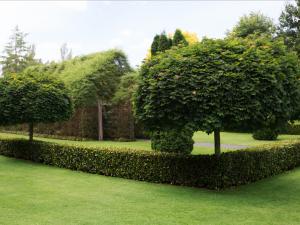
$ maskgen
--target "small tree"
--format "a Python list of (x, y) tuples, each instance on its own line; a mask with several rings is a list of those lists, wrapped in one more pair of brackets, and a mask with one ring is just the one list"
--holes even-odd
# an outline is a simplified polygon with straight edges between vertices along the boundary
[(69, 93), (63, 82), (51, 76), (32, 70), (30, 71), (25, 71), (21, 74), (13, 74), (0, 80), (0, 124), (9, 125), (27, 123), (29, 124), (29, 138), (31, 142), (33, 139), (33, 127), (35, 123), (50, 123), (69, 119), (72, 114), (72, 104), (69, 95)]
[[(245, 39), (237, 38), (218, 40), (205, 39), (200, 43), (186, 47), (169, 50), (154, 57), (142, 66), (140, 75), (141, 81), (136, 94), (135, 106), (137, 118), (141, 121), (149, 131), (155, 134), (153, 137), (155, 142), (160, 139), (158, 150), (164, 150), (167, 144), (169, 151), (189, 152), (190, 145), (180, 146), (181, 149), (171, 144), (176, 142), (178, 138), (189, 144), (192, 137), (193, 131), (202, 130), (208, 133), (214, 132), (215, 142), (215, 154), (220, 155), (220, 131), (233, 124), (237, 127), (248, 125), (252, 130), (267, 127), (276, 127), (290, 119), (293, 112), (299, 103), (299, 81), (297, 77), (299, 73), (298, 60), (295, 54), (287, 51), (282, 41), (278, 40), (274, 41), (266, 37), (254, 38), (249, 37)], [(169, 136), (163, 134), (168, 131), (173, 137), (172, 141)]]
[(17, 25), (13, 31), (13, 33), (10, 37), (10, 40), (5, 47), (4, 51), (4, 55), (0, 57), (2, 58), (0, 62), (2, 65), (2, 73), (5, 75), (12, 73), (18, 73), (25, 69), (27, 67), (31, 65), (37, 64), (39, 61), (34, 59), (35, 55), (35, 47), (36, 46), (27, 44), (25, 40), (27, 34), (20, 31), (18, 27)]

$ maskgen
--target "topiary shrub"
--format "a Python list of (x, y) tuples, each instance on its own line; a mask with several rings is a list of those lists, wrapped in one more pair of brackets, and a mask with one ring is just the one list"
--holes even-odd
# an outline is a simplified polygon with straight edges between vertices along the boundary
[(253, 133), (253, 138), (257, 140), (276, 140), (278, 136), (278, 132), (276, 130), (269, 128), (266, 128), (258, 130)]
[(167, 131), (158, 131), (152, 132), (151, 137), (151, 146), (153, 150), (155, 150), (165, 152), (169, 152), (187, 154), (191, 153), (193, 149), (193, 146), (194, 142), (192, 138), (193, 136), (193, 131), (189, 129), (185, 129), (181, 130), (177, 129), (171, 129)]

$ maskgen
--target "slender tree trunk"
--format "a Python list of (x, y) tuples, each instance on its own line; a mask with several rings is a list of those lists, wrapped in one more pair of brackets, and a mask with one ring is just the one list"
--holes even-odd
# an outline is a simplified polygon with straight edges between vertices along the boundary
[(136, 139), (135, 138), (135, 130), (134, 119), (133, 115), (131, 102), (129, 100), (129, 138), (132, 140)]
[(220, 138), (220, 130), (215, 130), (214, 133), (214, 139), (215, 155), (219, 156), (221, 153)]
[(34, 126), (33, 123), (29, 123), (29, 141), (33, 141), (33, 130)]
[(98, 100), (98, 140), (103, 140), (103, 105), (101, 100)]

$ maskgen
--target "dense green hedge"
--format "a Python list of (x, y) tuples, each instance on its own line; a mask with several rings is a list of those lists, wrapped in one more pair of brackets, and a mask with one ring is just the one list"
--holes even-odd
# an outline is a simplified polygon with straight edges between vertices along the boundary
[(35, 142), (31, 143), (25, 140), (0, 140), (0, 154), (7, 156), (19, 158), (70, 169), (106, 175), (145, 181), (200, 187), (204, 187), (212, 189), (217, 189), (249, 183), (274, 175), (293, 168), (300, 165), (300, 143), (292, 143), (284, 145), (272, 147), (266, 147), (260, 150), (238, 151), (221, 154), (219, 157), (212, 155), (183, 155), (142, 151), (134, 151), (126, 149), (95, 149), (72, 146), (66, 146), (44, 142)]

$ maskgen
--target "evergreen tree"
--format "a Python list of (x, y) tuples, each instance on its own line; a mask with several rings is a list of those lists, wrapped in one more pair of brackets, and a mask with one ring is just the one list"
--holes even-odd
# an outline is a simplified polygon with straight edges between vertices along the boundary
[(170, 39), (168, 38), (165, 32), (162, 32), (159, 39), (159, 46), (158, 50), (162, 52), (171, 48), (172, 47)]
[(185, 38), (181, 31), (182, 30), (177, 29), (176, 30), (173, 37), (173, 41), (172, 45), (175, 46), (179, 45), (180, 44), (184, 45), (185, 46), (189, 45), (188, 44), (188, 43)]
[(152, 43), (151, 48), (151, 55), (155, 55), (158, 51), (159, 45), (160, 36), (159, 35), (155, 35), (155, 36)]
[(32, 65), (37, 63), (38, 61), (34, 59), (35, 55), (35, 46), (33, 45), (29, 45), (25, 40), (27, 34), (20, 31), (18, 27), (17, 25), (13, 31), (13, 33), (10, 37), (9, 41), (5, 47), (4, 52), (4, 54), (1, 58), (0, 64), (2, 65), (2, 73), (5, 75), (12, 73), (18, 73), (25, 69), (27, 66)]
[(279, 23), (278, 32), (279, 36), (283, 37), (286, 45), (297, 52), (298, 56), (300, 55), (300, 4), (300, 0), (296, 0), (296, 4), (287, 4), (279, 19)]

